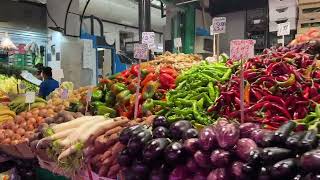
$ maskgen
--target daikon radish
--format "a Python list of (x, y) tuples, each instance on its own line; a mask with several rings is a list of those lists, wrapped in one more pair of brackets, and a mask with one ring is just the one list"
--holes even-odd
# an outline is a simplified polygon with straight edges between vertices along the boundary
[(82, 147), (81, 143), (77, 143), (71, 146), (67, 149), (62, 152), (58, 157), (58, 162), (60, 162), (60, 160), (78, 151), (82, 149), (83, 145)]
[(89, 121), (88, 121), (84, 123), (73, 132), (67, 136), (67, 138), (62, 141), (61, 141), (58, 143), (62, 146), (70, 146), (75, 143), (76, 143), (78, 139), (81, 134), (86, 134), (84, 133), (90, 131), (91, 127), (96, 125), (100, 123), (101, 122), (108, 122), (111, 120), (107, 120), (102, 116), (92, 116)]
[(51, 142), (55, 140), (67, 137), (69, 134), (76, 130), (76, 128), (71, 128), (73, 129), (68, 129), (57, 133), (47, 137), (43, 138), (40, 140), (38, 142), (36, 146), (36, 148), (44, 142), (46, 143), (44, 144), (48, 144), (48, 142)]
[(75, 128), (76, 128), (93, 119), (93, 117), (98, 118), (105, 119), (104, 116), (83, 116), (65, 123), (57, 124), (51, 127), (51, 128), (55, 133), (66, 130), (66, 129)]

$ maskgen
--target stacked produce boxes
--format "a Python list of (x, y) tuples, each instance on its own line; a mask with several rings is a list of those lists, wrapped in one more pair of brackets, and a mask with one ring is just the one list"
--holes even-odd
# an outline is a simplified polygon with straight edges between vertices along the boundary
[(302, 34), (306, 32), (309, 28), (313, 28), (320, 29), (320, 0), (299, 0), (299, 13), (298, 30), (298, 34)]
[(270, 36), (269, 34), (270, 39), (269, 44), (271, 46), (277, 44), (280, 37), (277, 37), (278, 25), (279, 24), (287, 22), (291, 22), (290, 23), (291, 34), (287, 37), (285, 39), (285, 44), (289, 43), (293, 38), (297, 28), (297, 4), (296, 0), (269, 0), (269, 28)]

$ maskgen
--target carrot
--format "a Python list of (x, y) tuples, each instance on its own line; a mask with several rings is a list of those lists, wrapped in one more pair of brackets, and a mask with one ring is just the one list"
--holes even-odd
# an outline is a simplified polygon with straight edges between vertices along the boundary
[(119, 126), (117, 127), (116, 127), (107, 131), (106, 132), (104, 135), (105, 136), (110, 136), (112, 134), (122, 132), (120, 131), (124, 128), (120, 126)]
[(111, 156), (111, 151), (108, 150), (104, 152), (101, 157), (100, 160), (103, 161), (107, 158)]
[(111, 177), (115, 175), (120, 171), (120, 167), (119, 164), (116, 164), (114, 165), (109, 168), (109, 173), (108, 171), (107, 177)]
[(103, 177), (107, 175), (108, 171), (108, 168), (104, 166), (101, 166), (98, 172), (99, 176), (103, 176)]
[(123, 151), (123, 149), (125, 146), (119, 142), (118, 142), (111, 148), (112, 156), (114, 154), (118, 155), (118, 154), (122, 149)]
[(98, 137), (94, 143), (94, 146), (97, 153), (102, 152), (109, 148), (109, 147), (113, 145), (117, 142), (118, 138), (118, 136), (119, 135), (115, 134), (110, 135), (112, 136), (106, 137), (103, 135)]

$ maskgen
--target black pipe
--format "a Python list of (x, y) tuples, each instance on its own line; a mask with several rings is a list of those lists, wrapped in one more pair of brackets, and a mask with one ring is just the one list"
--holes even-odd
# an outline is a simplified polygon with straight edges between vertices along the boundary
[[(83, 19), (84, 15), (88, 5), (89, 4), (91, 0), (87, 0), (86, 4), (85, 5), (84, 9), (81, 15), (80, 24), (80, 31), (79, 34), (80, 32), (79, 36), (81, 36), (81, 32)], [(95, 32), (91, 32), (93, 36), (94, 33)], [(93, 21), (92, 19), (91, 21)]]
[(64, 35), (67, 35), (67, 30), (66, 32), (67, 28), (66, 30), (67, 24), (67, 20), (69, 11), (73, 0), (70, 0), (66, 11), (64, 25)]
[(150, 7), (151, 5), (150, 0), (139, 0), (139, 4), (138, 2), (139, 8), (139, 39), (141, 42), (142, 36), (142, 32), (147, 32), (151, 31), (151, 22)]

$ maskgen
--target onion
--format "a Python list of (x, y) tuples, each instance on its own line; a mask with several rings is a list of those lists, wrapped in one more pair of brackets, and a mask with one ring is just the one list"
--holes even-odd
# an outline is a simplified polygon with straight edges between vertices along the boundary
[(29, 118), (28, 123), (29, 124), (34, 124), (38, 121), (36, 119), (32, 117), (33, 118)]
[(14, 132), (10, 129), (8, 129), (5, 131), (5, 135), (7, 138), (11, 138), (9, 137), (13, 136)]
[(2, 132), (0, 132), (0, 141), (3, 141), (5, 138), (5, 134)]
[(11, 139), (9, 138), (5, 138), (7, 139), (4, 139), (3, 143), (6, 144), (10, 144), (11, 143)]
[(36, 108), (32, 110), (32, 114), (35, 116), (38, 116), (39, 112), (40, 112), (38, 108)]
[(26, 116), (26, 112), (21, 112), (19, 115), (25, 118)]
[(32, 124), (28, 124), (27, 126), (27, 130), (30, 131), (34, 130), (34, 126)]
[(13, 145), (15, 145), (19, 144), (19, 141), (18, 140), (14, 140), (10, 143)]
[(15, 122), (19, 124), (24, 121), (25, 121), (24, 117), (20, 115), (17, 115), (15, 118)]
[(23, 128), (19, 128), (18, 130), (17, 128), (17, 132), (16, 130), (17, 134), (21, 135), (21, 136), (25, 134), (25, 130)]
[(7, 123), (7, 127), (8, 129), (12, 129), (15, 124), (13, 123), (15, 122), (10, 121), (8, 122)]
[(21, 139), (21, 136), (19, 134), (15, 134), (12, 136), (12, 140), (17, 140)]
[(31, 112), (27, 112), (26, 115), (27, 120), (28, 119), (33, 117), (33, 116)]
[(25, 129), (27, 126), (27, 122), (25, 121), (21, 123), (20, 122), (20, 127)]

